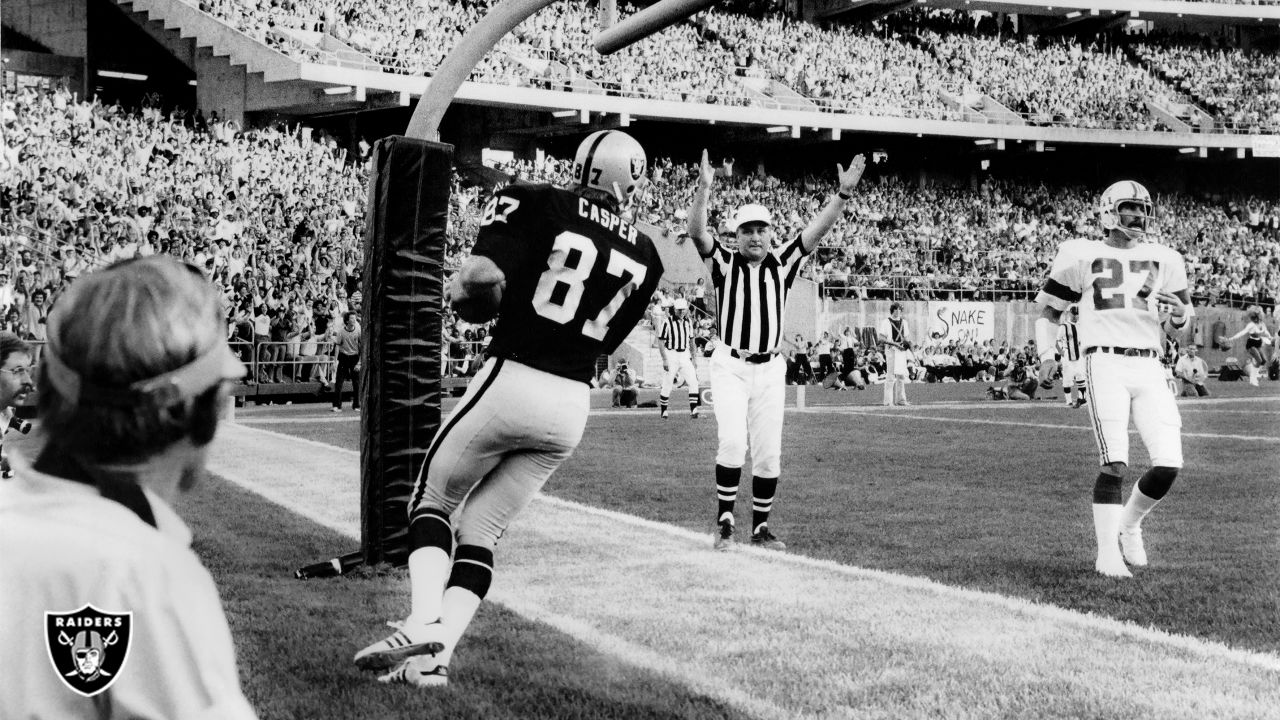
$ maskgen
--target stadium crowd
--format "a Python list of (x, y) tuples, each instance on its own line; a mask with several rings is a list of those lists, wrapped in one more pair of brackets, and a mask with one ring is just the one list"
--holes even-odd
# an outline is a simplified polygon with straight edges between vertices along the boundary
[[(144, 254), (169, 253), (200, 267), (222, 288), (231, 320), (229, 332), (247, 360), (256, 360), (255, 381), (331, 380), (326, 363), (318, 362), (343, 312), (358, 308), (366, 172), (361, 158), (349, 157), (331, 138), (314, 137), (304, 128), (267, 127), (248, 131), (212, 118), (167, 116), (149, 108), (136, 115), (112, 106), (77, 101), (66, 91), (24, 90), (9, 96), (0, 109), (6, 140), (0, 167), (0, 314), (4, 327), (33, 340), (43, 339), (42, 318), (66, 282), (93, 267)], [(924, 299), (1023, 299), (1036, 289), (1059, 242), (1093, 232), (1095, 193), (1090, 189), (986, 176), (975, 189), (937, 182), (911, 184), (889, 173), (869, 178), (806, 271), (833, 297)], [(1202, 304), (1261, 305), (1270, 312), (1280, 294), (1280, 204), (1273, 198), (1199, 198), (1181, 194), (1159, 195), (1156, 234), (1187, 257), (1195, 301)], [(773, 209), (780, 238), (797, 233), (832, 189), (826, 179), (743, 173), (727, 160), (711, 221), (718, 228), (735, 205), (755, 201)], [(631, 215), (679, 243), (696, 168), (658, 157)], [(451, 263), (466, 254), (490, 188), (454, 178), (447, 251)], [(451, 372), (466, 372), (482, 354), (485, 328), (448, 322), (446, 354)], [(549, 157), (544, 162), (516, 161), (500, 168), (514, 179), (567, 183), (571, 164)]]
[(1274, 53), (1250, 52), (1219, 46), (1200, 36), (1173, 35), (1134, 45), (1133, 50), (1146, 66), (1221, 119), (1223, 123), (1241, 132), (1275, 132), (1280, 126), (1280, 57)]
[(325, 369), (316, 359), (338, 318), (357, 301), (366, 179), (361, 163), (351, 164), (331, 139), (312, 138), (303, 127), (244, 130), (219, 120), (165, 115), (151, 108), (134, 115), (114, 106), (78, 101), (67, 91), (42, 92), (28, 88), (7, 96), (0, 111), (5, 139), (0, 185), (0, 300), (6, 324), (25, 338), (44, 340), (43, 320), (49, 304), (70, 281), (84, 272), (119, 260), (161, 253), (173, 255), (201, 269), (222, 291), (230, 320), (229, 335), (246, 360), (258, 359), (254, 380), (264, 382)]
[[(748, 14), (715, 9), (665, 31), (660, 41), (642, 42), (604, 58), (593, 50), (598, 10), (586, 0), (554, 3), (520, 25), (484, 57), (472, 76), (472, 80), (688, 102), (740, 105), (766, 104), (771, 91), (749, 88), (739, 77), (779, 81), (830, 111), (897, 117), (960, 118), (967, 108), (979, 109), (984, 93), (1036, 124), (1152, 130), (1164, 129), (1145, 102), (1177, 103), (1184, 92), (1203, 103), (1225, 128), (1252, 131), (1279, 128), (1276, 57), (1230, 51), (1213, 54), (1171, 43), (1139, 45), (1137, 64), (1116, 47), (1030, 37), (1017, 39), (989, 19), (963, 12), (924, 9), (905, 12), (862, 26), (821, 26), (770, 12)], [(319, 35), (328, 35), (375, 60), (388, 72), (430, 75), (457, 42), (493, 5), (487, 0), (375, 0), (366, 4), (343, 0), (188, 0), (204, 11), (301, 61), (349, 62), (319, 47)]]

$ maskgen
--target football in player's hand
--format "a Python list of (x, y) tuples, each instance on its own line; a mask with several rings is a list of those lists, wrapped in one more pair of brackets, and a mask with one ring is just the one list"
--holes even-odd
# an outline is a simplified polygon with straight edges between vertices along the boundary
[(481, 323), (489, 321), (497, 315), (506, 284), (504, 275), (495, 269), (495, 272), (473, 272), (468, 274), (465, 283), (461, 276), (455, 277), (446, 290), (446, 299), (461, 319), (471, 323)]

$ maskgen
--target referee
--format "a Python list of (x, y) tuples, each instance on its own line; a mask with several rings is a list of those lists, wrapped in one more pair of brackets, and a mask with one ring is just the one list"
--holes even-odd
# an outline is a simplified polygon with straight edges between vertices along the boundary
[(728, 550), (734, 545), (734, 508), (748, 444), (753, 458), (753, 484), (752, 545), (781, 551), (786, 546), (771, 533), (767, 524), (779, 477), (785, 389), (785, 363), (778, 353), (788, 292), (805, 260), (840, 217), (865, 168), (865, 157), (855, 156), (847, 170), (838, 164), (838, 192), (801, 233), (774, 250), (771, 212), (759, 204), (746, 204), (737, 209), (730, 224), (737, 238), (737, 252), (725, 248), (706, 230), (707, 209), (715, 174), (704, 149), (697, 187), (688, 216), (688, 231), (702, 257), (711, 260), (712, 280), (716, 293), (718, 325), (722, 339), (712, 354), (710, 365), (711, 385), (717, 406), (718, 447), (715, 470), (718, 502), (716, 550)]
[(1074, 409), (1083, 406), (1087, 401), (1085, 373), (1081, 357), (1077, 326), (1079, 315), (1078, 305), (1072, 305), (1068, 314), (1064, 316), (1059, 328), (1057, 347), (1061, 359), (1062, 387), (1065, 405)]
[(700, 404), (699, 381), (691, 354), (694, 331), (689, 315), (688, 304), (682, 297), (674, 301), (670, 315), (666, 318), (660, 331), (658, 347), (662, 359), (663, 375), (659, 399), (660, 416), (664, 421), (669, 415), (669, 399), (678, 374), (687, 384), (691, 419), (698, 417)]

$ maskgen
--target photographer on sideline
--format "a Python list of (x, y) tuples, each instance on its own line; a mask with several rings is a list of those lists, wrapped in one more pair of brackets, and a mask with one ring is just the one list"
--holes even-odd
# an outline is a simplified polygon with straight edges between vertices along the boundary
[(25, 434), (31, 430), (31, 422), (14, 417), (13, 407), (25, 400), (34, 389), (32, 377), (32, 359), (30, 346), (15, 335), (7, 333), (0, 333), (0, 480), (6, 480), (13, 477), (7, 454), (3, 447), (3, 438), (12, 430)]

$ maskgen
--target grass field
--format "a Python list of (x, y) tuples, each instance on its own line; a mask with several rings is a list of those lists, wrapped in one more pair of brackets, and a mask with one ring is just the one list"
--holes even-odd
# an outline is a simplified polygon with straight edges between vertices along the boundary
[[(406, 582), (399, 571), (304, 583), (290, 579), (293, 568), (355, 547), (341, 529), (353, 525), (358, 422), (312, 408), (259, 408), (240, 412), (241, 434), (263, 430), (312, 441), (277, 501), (311, 510), (295, 515), (231, 483), (215, 481), (188, 502), (200, 549), (220, 583), (237, 640), (248, 691), (264, 718), (507, 717), (1273, 717), (1280, 700), (1280, 387), (1214, 383), (1214, 399), (1182, 402), (1187, 465), (1170, 495), (1145, 525), (1151, 564), (1126, 583), (1094, 575), (1089, 503), (1096, 457), (1085, 414), (1047, 402), (1016, 405), (975, 401), (973, 385), (910, 386), (914, 408), (875, 407), (880, 393), (809, 393), (810, 410), (787, 412), (782, 486), (771, 525), (790, 545), (785, 561), (760, 552), (712, 553), (714, 418), (658, 420), (654, 411), (602, 411), (592, 417), (583, 443), (500, 545), (494, 595), (454, 660), (454, 686), (436, 694), (379, 686), (350, 667), (350, 654), (408, 608)], [(308, 480), (340, 464), (339, 492)], [(286, 438), (260, 433), (236, 442), (283, 448)], [(745, 526), (750, 502), (739, 502), (740, 525)], [(1134, 465), (1146, 464), (1135, 437)], [(249, 465), (243, 476), (271, 472)]]

